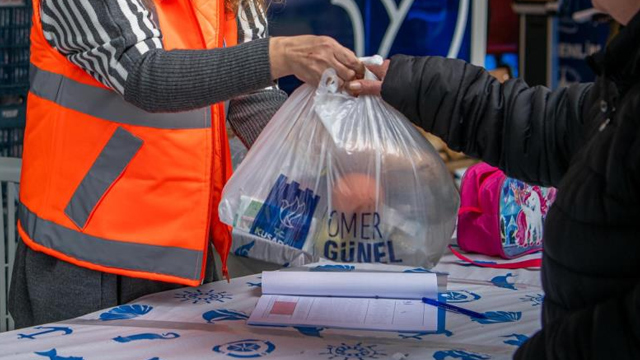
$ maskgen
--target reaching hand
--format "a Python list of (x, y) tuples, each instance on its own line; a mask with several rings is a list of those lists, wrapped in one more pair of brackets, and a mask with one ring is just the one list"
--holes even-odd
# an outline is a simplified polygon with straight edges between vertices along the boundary
[(272, 75), (274, 79), (289, 75), (294, 75), (301, 80), (314, 86), (318, 84), (325, 70), (333, 67), (342, 81), (347, 82), (364, 76), (364, 66), (358, 59), (353, 52), (346, 48), (330, 37), (322, 36), (304, 35), (306, 36), (282, 37), (275, 37), (270, 39), (270, 58)]
[(367, 66), (367, 68), (375, 74), (380, 80), (358, 80), (352, 81), (347, 84), (347, 89), (354, 95), (380, 95), (381, 91), (382, 83), (387, 73), (390, 61), (386, 60), (382, 65), (377, 66), (375, 65)]

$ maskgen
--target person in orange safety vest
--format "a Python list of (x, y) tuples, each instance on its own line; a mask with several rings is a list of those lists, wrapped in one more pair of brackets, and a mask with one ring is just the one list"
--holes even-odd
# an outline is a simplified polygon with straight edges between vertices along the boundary
[[(353, 53), (330, 38), (316, 36), (268, 37), (264, 3), (260, 0), (34, 0), (31, 39), (31, 87), (29, 92), (20, 195), (18, 231), (22, 240), (17, 251), (9, 305), (17, 327), (62, 320), (132, 300), (142, 295), (183, 285), (196, 286), (211, 279), (212, 260), (207, 251), (211, 240), (221, 257), (224, 275), (231, 239), (229, 227), (219, 221), (217, 212), (222, 190), (232, 171), (225, 122), (226, 118), (248, 147), (287, 97), (274, 84), (274, 79), (291, 74), (308, 83), (317, 84), (324, 70), (332, 66), (344, 81), (354, 80), (364, 69)], [(230, 99), (228, 115), (222, 104)]]

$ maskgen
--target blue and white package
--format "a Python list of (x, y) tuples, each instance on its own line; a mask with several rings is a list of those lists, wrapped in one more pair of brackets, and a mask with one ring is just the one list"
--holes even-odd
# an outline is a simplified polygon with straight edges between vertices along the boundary
[(431, 268), (438, 262), (449, 242), (455, 226), (459, 198), (451, 177), (437, 152), (409, 121), (377, 96), (354, 97), (338, 90), (334, 73), (329, 69), (317, 90), (305, 84), (294, 92), (266, 127), (225, 187), (219, 209), (220, 220), (234, 227), (233, 253), (273, 263), (297, 265), (322, 258), (340, 262), (389, 263)]

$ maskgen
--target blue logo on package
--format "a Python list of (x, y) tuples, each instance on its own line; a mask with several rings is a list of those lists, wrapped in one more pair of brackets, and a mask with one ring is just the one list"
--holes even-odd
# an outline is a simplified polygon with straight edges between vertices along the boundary
[(301, 190), (300, 184), (294, 181), (287, 182), (288, 178), (281, 174), (270, 192), (265, 202), (259, 211), (252, 225), (250, 232), (260, 237), (296, 248), (301, 249), (309, 232), (313, 215), (320, 197), (315, 195), (311, 189)]

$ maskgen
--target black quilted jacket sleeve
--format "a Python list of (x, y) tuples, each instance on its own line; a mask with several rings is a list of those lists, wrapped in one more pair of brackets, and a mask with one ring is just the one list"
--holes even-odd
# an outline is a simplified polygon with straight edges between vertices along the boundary
[(557, 185), (564, 174), (574, 153), (584, 141), (583, 102), (591, 88), (592, 84), (581, 84), (553, 91), (543, 87), (530, 87), (521, 80), (511, 80), (501, 84), (485, 70), (462, 61), (437, 57), (422, 57), (394, 56), (391, 61), (382, 89), (382, 97), (418, 126), (440, 137), (454, 150), (463, 152), (500, 168), (510, 176), (530, 183), (548, 186)]
[(640, 355), (639, 350), (640, 328), (638, 324), (640, 320), (640, 282), (634, 290), (622, 297), (616, 297), (592, 306), (576, 311), (569, 316), (546, 324), (543, 328), (520, 347), (513, 358), (519, 360), (579, 360), (588, 359), (607, 360), (638, 359)]

